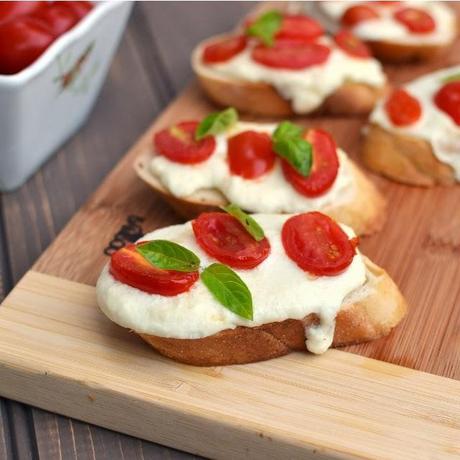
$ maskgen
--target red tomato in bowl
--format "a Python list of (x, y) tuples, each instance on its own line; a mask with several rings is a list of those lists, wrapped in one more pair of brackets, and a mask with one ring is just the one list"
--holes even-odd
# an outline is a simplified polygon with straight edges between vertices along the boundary
[(56, 38), (40, 20), (32, 17), (23, 17), (16, 20), (4, 23), (0, 25), (0, 74), (9, 75), (17, 73), (24, 69), (34, 62), (47, 48), (53, 41)]
[(36, 13), (41, 9), (47, 6), (47, 1), (0, 1), (0, 24), (9, 21), (17, 19), (20, 17)]
[(34, 16), (44, 22), (49, 30), (56, 38), (58, 37), (73, 27), (79, 20), (79, 16), (70, 8), (64, 4), (51, 3), (50, 5), (34, 14)]

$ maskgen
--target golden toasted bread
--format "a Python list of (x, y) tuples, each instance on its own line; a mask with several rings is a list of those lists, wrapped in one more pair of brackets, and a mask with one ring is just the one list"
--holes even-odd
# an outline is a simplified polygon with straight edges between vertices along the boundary
[[(144, 340), (162, 354), (177, 361), (198, 366), (213, 366), (250, 363), (282, 356), (296, 350), (301, 351), (306, 349), (305, 340), (305, 328), (319, 321), (316, 315), (312, 314), (301, 320), (288, 319), (284, 321), (266, 324), (255, 327), (239, 327), (222, 331), (207, 337), (196, 339), (176, 339), (144, 334), (139, 334)], [(405, 301), (397, 287), (385, 271), (364, 257), (367, 270), (367, 281), (362, 287), (349, 294), (345, 299), (337, 316), (333, 343), (334, 347), (358, 343), (379, 338), (388, 334), (403, 318), (407, 309)]]
[(429, 142), (423, 139), (388, 131), (375, 124), (371, 124), (362, 145), (361, 157), (366, 166), (372, 170), (396, 181), (412, 185), (429, 187), (437, 184), (448, 185), (455, 183), (455, 178), (453, 169), (437, 159)]

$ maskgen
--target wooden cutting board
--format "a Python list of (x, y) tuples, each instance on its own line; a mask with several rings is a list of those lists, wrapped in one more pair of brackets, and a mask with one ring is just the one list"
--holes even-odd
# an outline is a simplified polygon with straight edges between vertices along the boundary
[[(197, 368), (178, 364), (159, 356), (134, 335), (108, 321), (97, 309), (94, 285), (110, 251), (146, 231), (181, 221), (166, 204), (136, 177), (132, 167), (135, 159), (150, 147), (152, 132), (178, 119), (199, 118), (212, 109), (194, 83), (178, 97), (126, 155), (4, 302), (0, 310), (0, 395), (135, 436), (210, 457), (229, 458), (455, 458), (460, 456), (460, 241), (460, 186), (427, 190), (398, 185), (377, 177), (372, 177), (389, 200), (388, 220), (380, 234), (362, 240), (361, 248), (372, 260), (385, 267), (401, 288), (409, 303), (410, 314), (389, 337), (367, 344), (330, 351), (319, 357), (299, 353), (267, 362), (248, 365), (213, 368)], [(356, 159), (365, 119), (321, 118), (298, 121), (330, 130), (344, 149)], [(460, 61), (460, 45), (447, 56), (424, 66), (386, 67), (393, 82), (406, 81), (425, 72)]]

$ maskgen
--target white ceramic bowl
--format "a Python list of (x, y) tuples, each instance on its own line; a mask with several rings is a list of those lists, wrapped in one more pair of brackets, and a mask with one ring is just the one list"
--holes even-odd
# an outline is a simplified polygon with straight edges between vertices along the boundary
[(38, 60), (18, 74), (6, 76), (0, 74), (0, 191), (11, 190), (19, 186), (65, 141), (80, 127), (87, 117), (95, 102), (128, 19), (133, 3), (125, 1), (107, 1), (95, 4), (94, 9), (73, 28), (55, 41)]

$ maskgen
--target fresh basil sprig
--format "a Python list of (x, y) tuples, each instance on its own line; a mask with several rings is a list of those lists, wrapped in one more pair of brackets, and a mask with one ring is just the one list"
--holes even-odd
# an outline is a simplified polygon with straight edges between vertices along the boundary
[(247, 286), (244, 282), (232, 269), (225, 265), (217, 263), (214, 263), (204, 269), (201, 275), (202, 281), (216, 299), (225, 307), (239, 316), (249, 320), (253, 320), (253, 311), (252, 296)]
[(281, 27), (283, 17), (281, 13), (277, 10), (273, 10), (267, 12), (259, 17), (254, 23), (247, 28), (246, 33), (251, 36), (259, 38), (264, 44), (268, 46), (272, 46), (274, 42), (274, 37), (275, 35)]
[(181, 272), (189, 272), (198, 271), (200, 264), (200, 260), (193, 252), (178, 244), (167, 240), (155, 240), (137, 245), (136, 249), (146, 260), (159, 269), (180, 271)]
[(243, 226), (246, 230), (256, 241), (262, 241), (265, 237), (264, 232), (262, 228), (253, 217), (244, 212), (241, 208), (234, 204), (230, 204), (221, 208), (237, 219)]
[(280, 156), (289, 162), (292, 167), (303, 176), (307, 177), (310, 173), (312, 165), (313, 153), (312, 144), (302, 137), (303, 128), (286, 121), (279, 124), (272, 137), (273, 141), (274, 151)]
[(197, 128), (195, 134), (195, 139), (198, 141), (208, 136), (213, 135), (220, 134), (226, 131), (232, 127), (238, 120), (238, 114), (236, 110), (232, 106), (220, 112), (216, 112), (209, 115), (203, 119)]
[(460, 80), (460, 73), (456, 73), (443, 78), (442, 81), (444, 83), (448, 83)]

